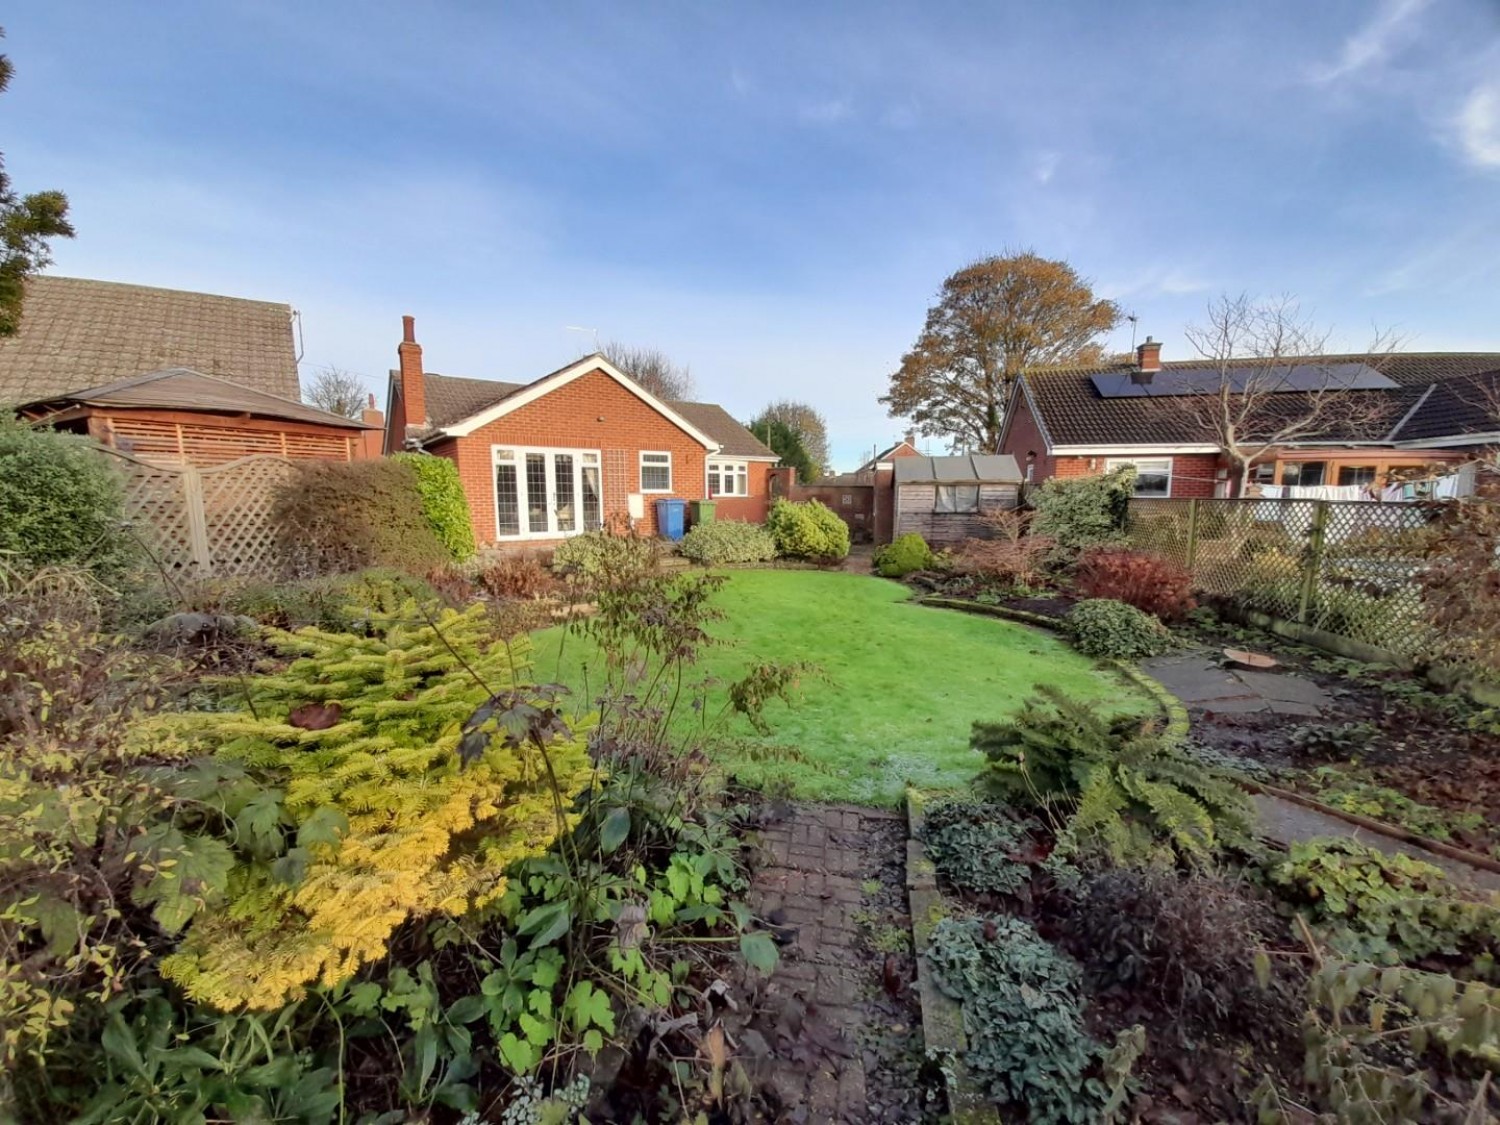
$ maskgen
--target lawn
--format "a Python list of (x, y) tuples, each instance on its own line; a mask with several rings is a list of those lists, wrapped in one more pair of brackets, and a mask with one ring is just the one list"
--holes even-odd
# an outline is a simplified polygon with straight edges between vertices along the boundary
[[(763, 737), (737, 716), (729, 726), (730, 744), (718, 753), (723, 766), (746, 784), (789, 783), (794, 797), (885, 805), (898, 803), (907, 784), (938, 790), (962, 786), (974, 776), (980, 762), (967, 743), (974, 719), (996, 719), (1014, 712), (1036, 683), (1045, 682), (1114, 709), (1145, 710), (1145, 699), (1052, 635), (1000, 620), (910, 604), (908, 589), (894, 582), (845, 573), (793, 570), (735, 571), (715, 601), (727, 616), (711, 629), (725, 644), (707, 649), (699, 669), (722, 683), (710, 695), (711, 714), (724, 704), (724, 684), (739, 678), (751, 661), (807, 661), (819, 665), (826, 677), (805, 679), (793, 707), (774, 701), (766, 711), (772, 733)], [(537, 673), (581, 690), (590, 653), (580, 639), (553, 628), (537, 635)]]

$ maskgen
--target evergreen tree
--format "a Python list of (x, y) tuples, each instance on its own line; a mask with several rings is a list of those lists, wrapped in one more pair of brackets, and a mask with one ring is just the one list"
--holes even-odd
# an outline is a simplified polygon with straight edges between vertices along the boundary
[[(14, 335), (19, 328), (26, 278), (50, 265), (51, 257), (47, 239), (55, 237), (73, 237), (74, 231), (67, 218), (68, 200), (60, 191), (42, 191), (19, 197), (13, 188), (0, 156), (0, 336)], [(8, 57), (0, 54), (0, 93), (7, 89), (14, 67)]]

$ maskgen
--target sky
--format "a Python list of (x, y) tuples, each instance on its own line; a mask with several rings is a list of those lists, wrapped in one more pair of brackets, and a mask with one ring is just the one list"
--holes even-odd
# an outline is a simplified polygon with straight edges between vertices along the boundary
[(692, 370), (699, 396), (745, 418), (778, 397), (808, 401), (828, 418), (835, 469), (847, 469), (905, 429), (877, 403), (947, 274), (982, 256), (1023, 248), (1066, 261), (1133, 316), (1108, 342), (1120, 350), (1149, 334), (1164, 342), (1163, 359), (1190, 356), (1184, 334), (1218, 294), (1292, 295), (1338, 347), (1362, 348), (1379, 329), (1420, 350), (1500, 350), (1500, 0), (1257, 0), (1253, 3), (1087, 0), (1064, 3), (729, 3), (235, 2), (21, 0), (2, 17), (16, 76), (0, 103), (0, 148), (17, 189), (67, 192), (78, 237), (58, 244), (51, 272), (288, 302), (300, 312), (303, 379), (329, 365), (358, 373), (383, 398), (404, 314), (413, 314), (429, 371), (514, 381), (532, 380), (609, 340), (659, 347)]

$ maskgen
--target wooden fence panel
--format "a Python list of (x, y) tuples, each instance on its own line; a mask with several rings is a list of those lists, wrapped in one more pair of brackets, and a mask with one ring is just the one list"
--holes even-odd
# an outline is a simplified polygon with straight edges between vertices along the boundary
[(257, 455), (206, 468), (171, 466), (145, 461), (112, 449), (100, 448), (120, 468), (125, 480), (125, 505), (127, 522), (161, 567), (170, 573), (196, 577), (275, 577), (281, 566), (271, 514), (275, 491), (296, 470), (292, 461), (279, 456)]

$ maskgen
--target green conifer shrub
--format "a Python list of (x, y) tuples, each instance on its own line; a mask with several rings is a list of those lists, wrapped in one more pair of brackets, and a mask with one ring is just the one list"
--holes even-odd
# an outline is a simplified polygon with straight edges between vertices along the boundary
[(913, 572), (930, 568), (933, 562), (933, 553), (923, 537), (916, 533), (907, 533), (898, 537), (891, 543), (878, 549), (874, 555), (873, 561), (877, 573), (887, 578), (901, 578)]
[(1068, 478), (1052, 477), (1030, 492), (1029, 501), (1036, 513), (1031, 528), (1033, 534), (1054, 540), (1058, 547), (1069, 554), (1097, 545), (1118, 543), (1123, 540), (1126, 514), (1134, 488), (1136, 470), (1130, 465), (1100, 475)]
[(783, 556), (829, 562), (847, 557), (850, 547), (849, 527), (837, 514), (816, 499), (798, 503), (779, 498), (773, 505), (767, 518), (766, 527), (775, 540), (778, 552)]

